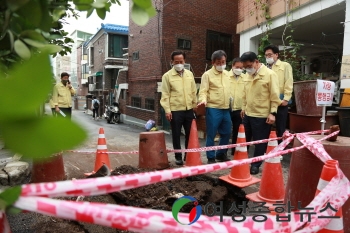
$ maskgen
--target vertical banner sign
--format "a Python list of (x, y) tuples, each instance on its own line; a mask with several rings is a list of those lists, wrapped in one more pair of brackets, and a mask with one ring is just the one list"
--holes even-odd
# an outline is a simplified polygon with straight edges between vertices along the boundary
[(316, 105), (319, 106), (331, 106), (333, 101), (334, 91), (335, 87), (335, 83), (331, 81), (319, 80), (317, 80), (316, 97)]

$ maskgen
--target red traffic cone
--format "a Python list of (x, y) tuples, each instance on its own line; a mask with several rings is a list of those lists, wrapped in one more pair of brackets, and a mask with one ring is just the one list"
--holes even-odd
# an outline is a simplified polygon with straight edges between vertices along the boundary
[[(285, 194), (284, 184), (282, 171), (282, 167), (280, 161), (282, 156), (278, 156), (273, 158), (267, 159), (265, 161), (262, 173), (261, 183), (259, 192), (254, 193), (246, 195), (247, 198), (255, 202), (266, 202), (266, 207), (272, 208), (274, 203), (278, 201), (283, 201)], [(272, 151), (276, 145), (277, 141), (269, 141), (269, 145), (266, 152), (268, 153)], [(270, 134), (270, 138), (276, 138), (276, 132), (272, 131)]]
[[(257, 178), (252, 176), (251, 177), (250, 171), (249, 164), (244, 164), (242, 165), (236, 166), (231, 169), (231, 171), (230, 175), (228, 175), (220, 177), (220, 179), (225, 181), (233, 185), (237, 186), (241, 188), (246, 187), (259, 182), (261, 180)], [(239, 146), (235, 148), (234, 160), (235, 160), (248, 159), (247, 146), (239, 147)], [(239, 128), (239, 131), (237, 140), (237, 144), (246, 142), (244, 125), (242, 123)]]
[(97, 149), (96, 154), (95, 166), (93, 172), (91, 173), (83, 173), (87, 176), (89, 176), (93, 174), (97, 171), (99, 170), (99, 168), (105, 164), (110, 170), (111, 168), (108, 153), (104, 153), (102, 152), (107, 152), (107, 148), (105, 136), (103, 128), (100, 128), (99, 133)]
[[(191, 128), (189, 137), (188, 148), (189, 149), (195, 149), (200, 148), (198, 137), (198, 134), (197, 127), (195, 119), (192, 121)], [(188, 152), (187, 151), (186, 156), (185, 166), (193, 166), (202, 165), (201, 156), (200, 152)]]
[[(315, 196), (317, 196), (321, 191), (330, 181), (337, 173), (338, 160), (328, 160), (323, 167), (320, 178), (317, 188)], [(335, 215), (338, 218), (333, 218), (329, 224), (323, 229), (317, 232), (320, 233), (344, 233), (343, 221), (342, 208), (340, 208)]]

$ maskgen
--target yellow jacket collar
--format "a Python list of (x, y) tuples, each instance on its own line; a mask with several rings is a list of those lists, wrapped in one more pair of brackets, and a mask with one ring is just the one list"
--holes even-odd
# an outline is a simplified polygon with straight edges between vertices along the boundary
[(215, 75), (221, 74), (222, 72), (220, 74), (220, 72), (216, 70), (215, 66), (213, 65), (211, 69), (212, 69)]

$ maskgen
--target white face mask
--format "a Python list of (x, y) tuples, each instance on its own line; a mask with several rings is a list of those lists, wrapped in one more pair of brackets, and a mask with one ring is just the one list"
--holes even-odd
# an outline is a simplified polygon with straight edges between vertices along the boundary
[(269, 64), (273, 64), (274, 62), (274, 60), (271, 56), (270, 58), (266, 58), (266, 62)]
[(247, 68), (245, 69), (246, 71), (249, 75), (253, 75), (256, 71), (256, 69), (252, 67), (253, 68)]
[(240, 75), (242, 73), (242, 69), (232, 69), (233, 73), (236, 75)]
[(174, 65), (175, 70), (178, 71), (182, 71), (184, 69), (184, 65), (182, 64), (178, 64)]
[(226, 65), (227, 64), (220, 66), (215, 66), (216, 70), (220, 72), (222, 72), (224, 69), (225, 71)]

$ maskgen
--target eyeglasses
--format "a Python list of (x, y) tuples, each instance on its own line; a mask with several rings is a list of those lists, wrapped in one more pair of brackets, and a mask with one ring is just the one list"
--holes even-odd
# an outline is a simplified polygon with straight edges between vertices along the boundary
[(265, 54), (265, 57), (271, 57), (275, 54), (272, 53), (268, 53), (270, 54)]

